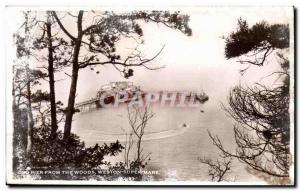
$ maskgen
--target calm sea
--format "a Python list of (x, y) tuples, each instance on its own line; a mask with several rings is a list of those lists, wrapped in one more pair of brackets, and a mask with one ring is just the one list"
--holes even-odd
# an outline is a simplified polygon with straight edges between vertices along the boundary
[[(218, 134), (225, 146), (230, 150), (234, 149), (233, 127), (234, 121), (227, 116), (221, 108), (219, 103), (213, 102), (211, 100), (196, 108), (161, 107), (159, 104), (151, 105), (151, 111), (156, 115), (149, 121), (145, 130), (145, 139), (142, 144), (144, 154), (150, 154), (150, 159), (148, 162), (147, 169), (152, 170), (158, 170), (163, 180), (167, 180), (208, 181), (209, 179), (207, 166), (200, 163), (199, 158), (204, 156), (214, 159), (218, 156), (218, 149), (212, 143), (207, 132), (209, 130), (214, 134)], [(76, 114), (74, 118), (73, 127), (73, 132), (80, 136), (87, 146), (91, 146), (97, 143), (110, 142), (118, 140), (124, 143), (126, 137), (125, 134), (130, 131), (126, 106), (122, 106), (117, 108), (105, 108), (98, 109), (88, 112)], [(236, 181), (252, 181), (258, 179), (246, 172), (244, 166), (239, 163), (234, 163), (232, 176), (236, 177)], [(106, 159), (113, 162), (124, 161), (123, 152), (119, 156)], [(133, 148), (130, 158), (135, 156)]]

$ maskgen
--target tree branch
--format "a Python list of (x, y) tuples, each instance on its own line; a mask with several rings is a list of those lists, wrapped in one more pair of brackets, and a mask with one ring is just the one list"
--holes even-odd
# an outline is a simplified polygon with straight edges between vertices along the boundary
[(63, 25), (57, 15), (55, 11), (53, 11), (51, 12), (53, 16), (57, 22), (60, 27), (63, 31), (71, 40), (75, 41), (77, 39), (69, 33)]

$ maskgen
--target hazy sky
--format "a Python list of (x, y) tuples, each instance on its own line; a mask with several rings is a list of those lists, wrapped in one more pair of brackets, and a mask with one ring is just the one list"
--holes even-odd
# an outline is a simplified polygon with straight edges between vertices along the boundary
[[(152, 71), (147, 70), (144, 68), (134, 68), (134, 76), (127, 80), (139, 85), (144, 90), (199, 90), (203, 89), (211, 98), (222, 99), (228, 94), (229, 88), (241, 82), (261, 81), (261, 78), (277, 68), (277, 64), (270, 63), (263, 67), (258, 67), (252, 66), (242, 78), (238, 71), (244, 67), (233, 60), (226, 60), (224, 53), (224, 40), (220, 37), (225, 36), (237, 28), (237, 19), (240, 17), (247, 20), (250, 26), (262, 20), (268, 21), (270, 23), (289, 23), (292, 19), (292, 8), (285, 8), (279, 7), (265, 8), (259, 7), (255, 8), (237, 7), (232, 7), (228, 8), (222, 7), (200, 7), (181, 10), (181, 12), (190, 15), (190, 26), (193, 32), (191, 37), (186, 36), (178, 31), (173, 30), (158, 24), (142, 23), (144, 34), (145, 45), (139, 47), (144, 55), (149, 57), (154, 56), (164, 44), (165, 47), (161, 54), (151, 63), (154, 66), (167, 66), (163, 69)], [(82, 101), (95, 96), (97, 90), (104, 84), (114, 81), (126, 80), (115, 69), (109, 66), (99, 66), (99, 75), (87, 68), (80, 71), (78, 84), (76, 101)], [(64, 74), (56, 74), (56, 79), (66, 79), (56, 83), (56, 94), (59, 100), (66, 102), (69, 91), (70, 83), (69, 77)], [(76, 26), (76, 22), (72, 20), (62, 20), (67, 28), (71, 30)], [(121, 51), (135, 47), (130, 43), (124, 41), (119, 45)], [(90, 18), (87, 16), (84, 21), (88, 22)]]

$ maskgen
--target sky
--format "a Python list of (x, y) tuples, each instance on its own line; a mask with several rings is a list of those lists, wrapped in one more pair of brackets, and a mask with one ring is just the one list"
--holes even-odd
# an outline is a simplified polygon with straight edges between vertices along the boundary
[[(148, 70), (144, 68), (134, 68), (134, 76), (128, 79), (124, 79), (112, 66), (99, 66), (95, 71), (99, 70), (101, 74), (97, 74), (88, 68), (81, 70), (79, 74), (76, 102), (84, 101), (95, 96), (97, 91), (103, 85), (113, 81), (131, 81), (145, 91), (150, 90), (170, 90), (205, 91), (209, 96), (218, 100), (223, 99), (228, 95), (230, 88), (240, 83), (250, 84), (254, 82), (273, 81), (268, 78), (262, 78), (278, 68), (278, 64), (268, 63), (264, 68), (252, 66), (242, 77), (238, 71), (246, 67), (239, 64), (233, 59), (227, 60), (224, 55), (225, 40), (221, 36), (228, 36), (232, 31), (236, 30), (238, 17), (247, 20), (249, 26), (264, 20), (270, 23), (276, 23), (291, 24), (293, 11), (291, 7), (286, 8), (282, 7), (227, 7), (196, 7), (191, 8), (176, 9), (182, 13), (190, 15), (190, 20), (189, 25), (193, 32), (192, 36), (187, 36), (180, 32), (158, 24), (141, 22), (141, 26), (143, 30), (144, 34), (143, 38), (145, 42), (140, 48), (144, 56), (149, 57), (153, 56), (164, 46), (162, 53), (156, 59), (149, 64), (152, 66), (166, 66), (162, 69), (156, 70)], [(56, 91), (57, 99), (66, 103), (68, 96), (70, 85), (70, 78), (64, 73), (58, 73), (54, 76), (58, 81), (56, 84)], [(76, 22), (70, 18), (64, 18), (63, 23), (72, 34), (76, 35)], [(131, 41), (123, 40), (118, 46), (120, 53), (133, 49), (135, 46)], [(90, 22), (92, 17), (87, 13), (84, 18), (85, 23)]]

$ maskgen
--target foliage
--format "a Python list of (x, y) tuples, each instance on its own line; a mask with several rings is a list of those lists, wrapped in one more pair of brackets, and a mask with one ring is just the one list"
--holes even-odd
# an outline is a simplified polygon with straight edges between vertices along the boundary
[[(282, 70), (271, 73), (268, 77), (276, 75), (278, 77), (273, 81), (278, 83), (270, 87), (257, 83), (251, 87), (235, 86), (230, 92), (228, 99), (228, 106), (222, 105), (227, 114), (236, 121), (234, 128), (234, 135), (236, 147), (233, 151), (226, 149), (218, 135), (213, 135), (210, 131), (208, 133), (213, 143), (221, 152), (220, 157), (224, 159), (229, 158), (235, 159), (247, 165), (247, 170), (252, 173), (262, 178), (266, 181), (272, 184), (290, 184), (289, 172), (292, 161), (292, 157), (290, 151), (290, 115), (289, 111), (290, 101), (290, 87), (289, 60), (279, 50), (289, 48), (289, 26), (277, 24), (270, 25), (265, 22), (260, 22), (249, 28), (246, 21), (239, 19), (237, 31), (230, 34), (226, 39), (225, 56), (229, 58), (244, 56), (249, 60), (238, 61), (242, 64), (246, 64), (262, 66), (274, 49), (278, 49), (276, 56), (278, 63)], [(212, 167), (211, 161), (201, 161)], [(264, 55), (259, 58), (256, 57), (261, 54)], [(250, 52), (254, 53), (251, 55), (247, 54)]]
[(71, 134), (71, 136), (67, 143), (62, 139), (62, 132), (58, 130), (58, 136), (53, 140), (49, 139), (51, 130), (48, 128), (34, 128), (33, 144), (33, 148), (30, 157), (31, 164), (36, 168), (41, 168), (45, 167), (49, 169), (58, 167), (61, 168), (73, 167), (78, 169), (91, 170), (102, 167), (101, 165), (107, 164), (104, 160), (104, 156), (114, 156), (123, 150), (123, 146), (117, 141), (108, 145), (105, 142), (103, 146), (97, 145), (90, 147), (85, 147), (84, 142), (80, 141), (79, 137), (75, 134)]
[(227, 156), (234, 157), (245, 163), (254, 169), (273, 176), (284, 177), (289, 176), (290, 158), (291, 157), (289, 151), (290, 137), (289, 96), (283, 92), (281, 87), (273, 89), (269, 89), (261, 85), (251, 88), (235, 87), (229, 97), (229, 107), (225, 109), (227, 112), (237, 123), (234, 127), (235, 140), (237, 147), (234, 153), (227, 151), (223, 146), (219, 138), (210, 134), (209, 134), (214, 144), (221, 150), (223, 155)]
[(123, 16), (123, 17), (127, 17), (131, 19), (141, 19), (147, 22), (161, 23), (166, 26), (170, 28), (175, 29), (180, 31), (188, 36), (192, 36), (192, 31), (188, 24), (190, 19), (188, 15), (182, 14), (178, 11), (171, 13), (168, 11), (137, 11)]
[(37, 86), (40, 85), (40, 80), (45, 78), (48, 75), (40, 70), (34, 69), (30, 69), (25, 66), (18, 64), (19, 65), (14, 65), (13, 70), (14, 74), (13, 85), (13, 90), (15, 106), (20, 107), (28, 106), (26, 106), (28, 97), (28, 90), (27, 88), (28, 82), (32, 88)]
[(141, 52), (137, 49), (127, 56), (121, 55), (117, 50), (117, 44), (123, 39), (133, 39), (138, 45), (143, 43), (142, 37), (143, 35), (143, 30), (139, 21), (158, 23), (163, 25), (169, 28), (177, 30), (191, 37), (192, 31), (188, 24), (190, 16), (182, 14), (178, 11), (173, 13), (166, 11), (140, 11), (136, 12), (133, 12), (121, 14), (117, 14), (113, 12), (106, 12), (101, 15), (101, 17), (97, 17), (92, 25), (81, 32), (88, 37), (87, 40), (82, 40), (82, 44), (89, 50), (89, 54), (86, 55), (80, 65), (80, 68), (84, 68), (88, 66), (94, 71), (94, 66), (99, 65), (111, 64), (126, 78), (133, 76), (133, 69), (128, 67), (137, 66), (143, 66), (147, 68), (149, 67), (144, 65), (145, 64), (154, 58), (146, 59), (141, 57)]
[(140, 181), (145, 181), (150, 179), (153, 178), (152, 175), (147, 175), (140, 173), (140, 170), (146, 169), (147, 162), (143, 161), (144, 162), (139, 162), (135, 160), (131, 161), (130, 160), (128, 165), (124, 162), (120, 162), (116, 163), (113, 167), (112, 165), (109, 166), (109, 170), (119, 171), (121, 173), (119, 174), (110, 174), (105, 177), (106, 179), (111, 180), (115, 180), (120, 178), (120, 176), (123, 180)]
[(238, 19), (238, 27), (237, 31), (231, 33), (226, 39), (225, 55), (227, 59), (240, 56), (248, 53), (248, 52), (263, 48), (267, 46), (274, 48), (281, 49), (289, 47), (289, 25), (277, 24), (270, 25), (263, 21), (255, 24), (249, 29), (248, 23), (242, 19)]
[[(292, 157), (290, 153), (290, 115), (289, 111), (290, 97), (290, 87), (289, 60), (279, 50), (289, 48), (289, 26), (277, 24), (270, 25), (265, 22), (260, 22), (249, 28), (246, 21), (240, 19), (238, 25), (238, 30), (230, 34), (226, 39), (226, 45), (225, 49), (226, 57), (229, 58), (244, 56), (248, 59), (254, 58), (254, 60), (243, 60), (238, 62), (245, 64), (262, 66), (273, 49), (278, 49), (276, 56), (281, 67), (281, 70), (272, 73), (267, 77), (276, 75), (277, 79), (273, 81), (278, 83), (270, 87), (257, 83), (252, 87), (237, 86), (232, 89), (228, 97), (228, 106), (222, 106), (228, 115), (236, 121), (234, 128), (234, 133), (236, 148), (232, 151), (226, 149), (218, 135), (214, 135), (210, 132), (208, 132), (213, 143), (221, 152), (220, 157), (225, 158), (229, 157), (238, 160), (247, 165), (248, 172), (253, 172), (268, 182), (273, 184), (289, 182), (289, 170), (292, 163)], [(256, 57), (263, 52), (263, 57), (259, 58)], [(254, 51), (252, 55), (247, 54)], [(272, 180), (276, 179), (277, 183)]]
[(13, 121), (14, 128), (13, 133), (13, 171), (14, 173), (18, 172), (21, 167), (25, 164), (26, 160), (26, 155), (25, 150), (26, 152), (27, 138), (28, 133), (27, 126), (28, 119), (27, 116), (27, 110), (24, 108), (19, 108), (15, 107), (13, 113), (14, 116)]

